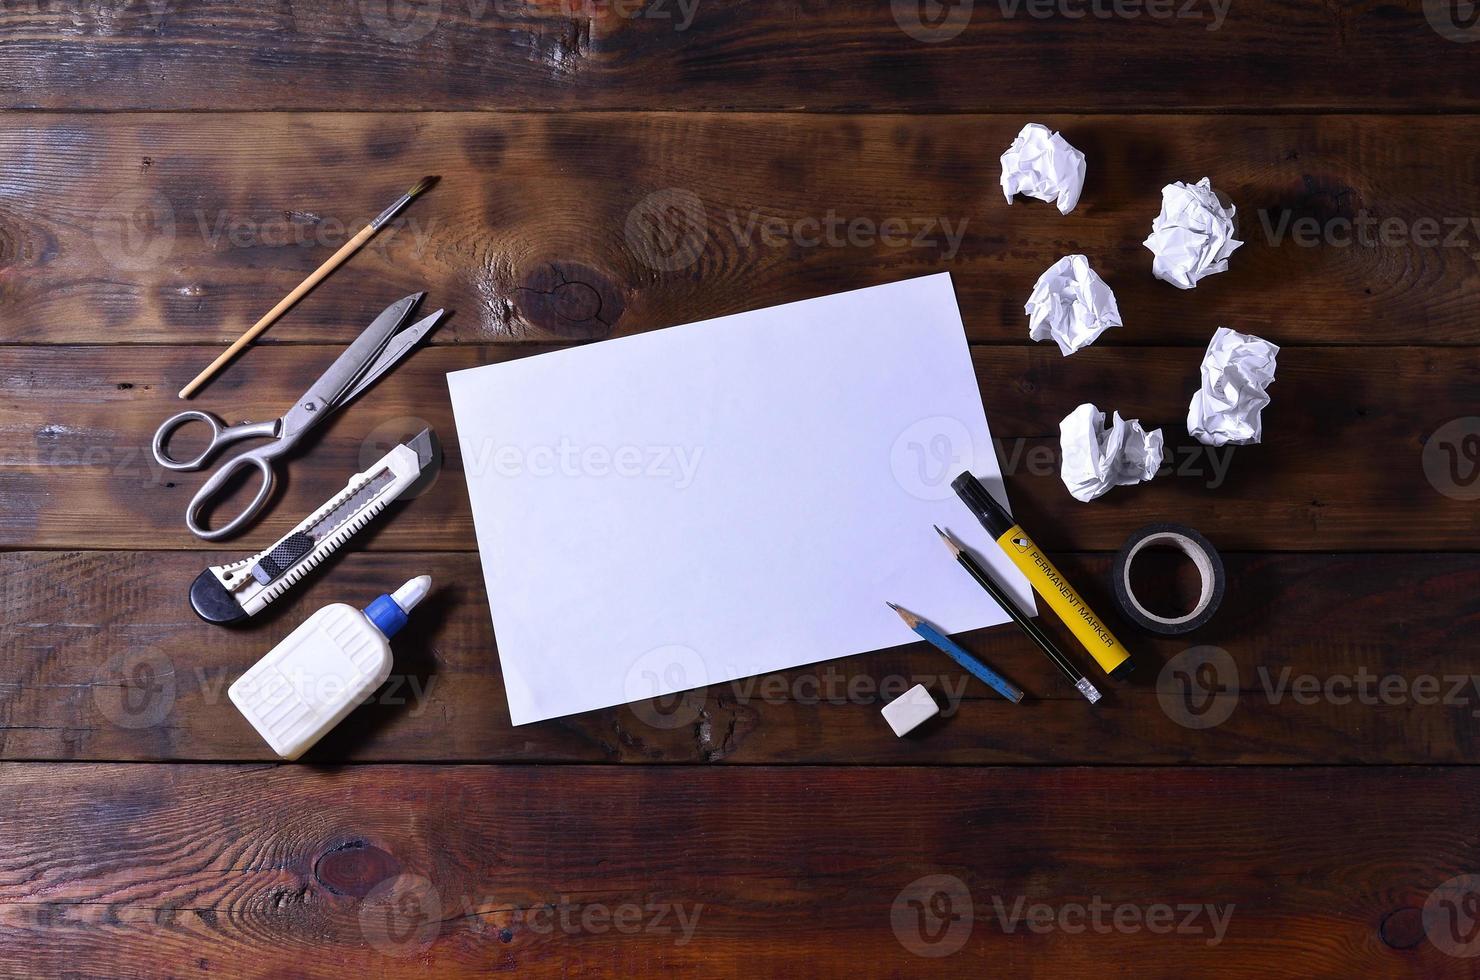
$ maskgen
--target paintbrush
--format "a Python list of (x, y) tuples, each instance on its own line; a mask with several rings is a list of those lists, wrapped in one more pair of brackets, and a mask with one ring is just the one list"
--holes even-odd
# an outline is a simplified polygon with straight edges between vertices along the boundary
[(1092, 704), (1100, 700), (1101, 694), (1038, 627), (1017, 608), (1016, 604), (1003, 587), (990, 577), (989, 573), (946, 532), (935, 525), (936, 531), (958, 561), (1009, 616), (1043, 651), (1060, 669), (1074, 685)]
[(948, 655), (963, 668), (1013, 703), (1020, 703), (1024, 696), (1022, 691), (979, 661), (957, 644), (917, 616), (892, 602), (886, 602), (914, 632)]
[(179, 392), (180, 399), (188, 398), (200, 387), (314, 287), (347, 260), (416, 198), (430, 188), (440, 179), (436, 175), (423, 178), (353, 237), (249, 329)]

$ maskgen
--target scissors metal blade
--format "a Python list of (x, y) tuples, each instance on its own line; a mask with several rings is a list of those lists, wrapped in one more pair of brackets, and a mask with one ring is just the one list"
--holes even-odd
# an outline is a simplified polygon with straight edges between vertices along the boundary
[(427, 317), (397, 333), (391, 338), (385, 348), (350, 390), (340, 399), (340, 405), (351, 401), (393, 367), (419, 343), (422, 338), (438, 325), (445, 315), (445, 310), (439, 309)]
[(338, 408), (347, 400), (345, 396), (385, 348), (392, 335), (399, 329), (425, 294), (417, 293), (406, 297), (386, 308), (345, 350), (283, 417), (282, 441), (292, 441)]

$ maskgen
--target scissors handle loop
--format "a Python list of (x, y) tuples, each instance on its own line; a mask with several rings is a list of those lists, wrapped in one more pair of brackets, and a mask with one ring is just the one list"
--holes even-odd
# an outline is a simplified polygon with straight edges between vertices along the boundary
[[(201, 469), (209, 458), (226, 445), (239, 440), (253, 438), (270, 438), (277, 435), (278, 420), (225, 427), (216, 416), (200, 410), (187, 410), (170, 417), (159, 427), (154, 436), (152, 448), (155, 459), (162, 466), (173, 471), (191, 471)], [(202, 422), (209, 427), (211, 434), (209, 441), (199, 454), (189, 460), (178, 460), (168, 453), (167, 445), (174, 432), (184, 425), (195, 421)]]
[[(250, 523), (266, 504), (274, 487), (274, 472), (268, 455), (263, 450), (254, 450), (233, 457), (217, 469), (201, 487), (189, 504), (186, 514), (186, 524), (190, 531), (203, 540), (219, 540), (233, 535)], [(239, 472), (249, 468), (256, 468), (262, 476), (261, 484), (251, 502), (232, 520), (214, 530), (205, 528), (200, 521), (200, 512)]]

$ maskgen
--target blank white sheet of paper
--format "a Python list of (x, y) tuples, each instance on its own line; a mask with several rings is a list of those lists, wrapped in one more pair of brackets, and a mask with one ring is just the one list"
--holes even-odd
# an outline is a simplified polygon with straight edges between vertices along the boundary
[(1008, 618), (953, 559), (931, 526), (939, 523), (982, 558), (1030, 614), (1035, 610), (1028, 586), (949, 487), (951, 478), (970, 468), (1005, 505), (1006, 498), (950, 276), (942, 273), (451, 373), (449, 386), (512, 723), (523, 724), (917, 641), (885, 601), (897, 602), (949, 634), (1004, 623)]

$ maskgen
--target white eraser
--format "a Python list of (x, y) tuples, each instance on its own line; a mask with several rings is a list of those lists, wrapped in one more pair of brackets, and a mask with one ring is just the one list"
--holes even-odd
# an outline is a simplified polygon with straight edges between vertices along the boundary
[(882, 709), (882, 714), (897, 736), (903, 736), (930, 718), (939, 713), (939, 708), (932, 696), (923, 684), (917, 684)]
[(391, 672), (392, 660), (388, 639), (361, 611), (349, 605), (334, 603), (317, 611), (229, 687), (229, 697), (277, 755), (286, 760), (295, 760), (385, 682)]

